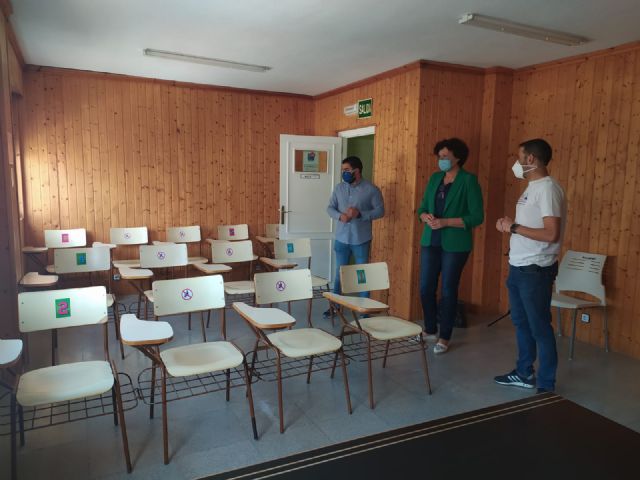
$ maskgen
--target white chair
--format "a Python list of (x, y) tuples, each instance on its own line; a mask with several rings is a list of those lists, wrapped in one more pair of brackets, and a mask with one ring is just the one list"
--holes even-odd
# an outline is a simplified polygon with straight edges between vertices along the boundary
[[(110, 272), (111, 268), (111, 245), (94, 242), (94, 247), (75, 248), (65, 249), (56, 249), (54, 252), (54, 269), (56, 273), (61, 275), (68, 274), (84, 273), (103, 272)], [(107, 308), (112, 308), (114, 319), (114, 326), (116, 339), (118, 340), (121, 356), (124, 360), (124, 353), (122, 344), (119, 337), (119, 318), (118, 305), (116, 302), (116, 298), (111, 289), (111, 282), (109, 282), (109, 287), (107, 295)]]
[[(604, 255), (568, 250), (561, 261), (557, 277), (555, 281), (555, 291), (552, 296), (551, 306), (557, 308), (557, 320), (558, 336), (561, 336), (561, 309), (572, 310), (572, 330), (570, 344), (569, 360), (573, 359), (576, 330), (576, 322), (578, 311), (593, 308), (603, 308), (603, 327), (605, 351), (609, 352), (609, 346), (605, 288), (602, 282), (602, 274), (606, 259)], [(598, 300), (596, 301), (581, 299), (563, 292), (575, 292), (590, 295)]]
[[(216, 264), (229, 264), (247, 263), (249, 266), (249, 280), (231, 281), (224, 283), (224, 288), (227, 305), (235, 301), (242, 301), (254, 303), (255, 288), (253, 280), (253, 262), (258, 258), (253, 252), (252, 242), (248, 240), (234, 242), (224, 241), (216, 241), (211, 244), (212, 248), (212, 261)], [(222, 337), (226, 339), (226, 307), (222, 312), (221, 327)]]
[[(129, 453), (124, 412), (117, 371), (113, 362), (109, 361), (106, 324), (107, 316), (106, 288), (102, 286), (93, 287), (20, 293), (18, 297), (19, 311), (19, 329), (23, 333), (88, 325), (103, 325), (105, 337), (104, 348), (104, 360), (96, 361), (83, 361), (63, 364), (32, 370), (20, 376), (17, 386), (16, 395), (20, 418), (24, 407), (37, 409), (60, 403), (77, 401), (111, 392), (113, 403), (114, 424), (120, 426), (127, 471), (131, 472), (132, 468)], [(12, 445), (16, 441), (15, 428), (13, 428)], [(21, 421), (20, 430), (24, 433), (24, 426)], [(70, 404), (63, 408), (72, 408)]]
[(189, 314), (189, 329), (191, 329), (191, 314), (201, 312), (200, 318), (203, 339), (206, 343), (206, 333), (204, 323), (203, 313), (216, 309), (224, 308), (225, 304), (222, 276), (192, 277), (168, 280), (158, 280), (153, 282), (152, 289), (154, 316), (156, 320), (160, 317), (179, 314)]
[(255, 237), (256, 239), (262, 247), (266, 257), (273, 256), (273, 246), (274, 240), (279, 239), (279, 235), (281, 224), (266, 224), (265, 232), (266, 230), (265, 236), (259, 235)]
[[(306, 268), (312, 270), (312, 257), (311, 240), (308, 238), (297, 238), (295, 239), (278, 239), (274, 240), (274, 255), (275, 259), (271, 262), (280, 262), (285, 265), (293, 259), (306, 260)], [(312, 303), (313, 299), (323, 298), (323, 293), (329, 291), (329, 280), (318, 276), (312, 275), (313, 297), (309, 302), (308, 309), (308, 322), (311, 318), (312, 308)], [(266, 260), (260, 259), (266, 263)]]
[(249, 232), (247, 224), (239, 224), (237, 225), (219, 225), (217, 228), (217, 240), (232, 241), (240, 241), (249, 239)]
[[(282, 357), (297, 359), (309, 358), (307, 374), (307, 384), (310, 380), (314, 357), (334, 353), (341, 358), (344, 384), (348, 413), (352, 413), (345, 357), (343, 350), (342, 342), (328, 332), (311, 326), (304, 328), (290, 329), (296, 322), (292, 316), (280, 309), (252, 307), (243, 302), (235, 302), (233, 307), (245, 320), (257, 336), (253, 355), (251, 369), (255, 364), (258, 350), (272, 350), (275, 354), (276, 359), (280, 433), (284, 432), (282, 388)], [(254, 276), (255, 281), (256, 301), (258, 305), (262, 305), (310, 299), (313, 295), (310, 269), (303, 269), (275, 272), (259, 273)]]
[[(182, 226), (180, 227), (171, 227), (167, 228), (166, 239), (168, 242), (179, 243), (192, 243), (200, 245), (201, 239), (201, 235), (200, 226)], [(209, 262), (207, 258), (202, 256), (188, 257), (188, 263), (192, 265)]]
[[(187, 273), (188, 259), (188, 253), (186, 244), (165, 243), (167, 242), (153, 245), (142, 245), (139, 247), (140, 255), (140, 268), (145, 269), (164, 268), (166, 269), (184, 267), (184, 276), (186, 277)], [(147, 309), (149, 303), (154, 303), (154, 297), (152, 289), (144, 290), (144, 318), (147, 318)]]
[[(191, 377), (193, 384), (187, 379), (182, 380), (185, 392), (192, 385), (206, 394), (220, 382), (213, 376), (217, 372), (224, 372), (227, 401), (229, 401), (231, 382), (231, 371), (236, 370), (246, 386), (254, 438), (258, 439), (251, 388), (251, 381), (244, 353), (232, 342), (222, 341), (186, 345), (160, 351), (159, 346), (167, 343), (173, 338), (173, 330), (167, 322), (138, 320), (134, 315), (128, 314), (122, 316), (121, 329), (121, 337), (125, 343), (139, 350), (152, 361), (149, 401), (151, 419), (155, 402), (156, 369), (161, 368), (161, 399), (163, 414), (163, 443), (164, 463), (169, 464), (167, 403), (167, 377)], [(156, 295), (155, 311), (157, 315), (170, 315), (225, 307), (222, 276), (213, 276), (159, 281), (153, 282)], [(180, 385), (171, 384), (171, 391), (181, 390)], [(172, 399), (186, 398), (187, 394), (181, 394)]]
[[(384, 303), (369, 298), (340, 295), (325, 291), (324, 295), (334, 307), (343, 323), (341, 335), (341, 340), (347, 335), (359, 334), (365, 339), (367, 346), (367, 352), (369, 395), (370, 408), (374, 408), (372, 365), (372, 342), (385, 342), (385, 349), (383, 359), (383, 368), (385, 368), (391, 342), (404, 341), (419, 341), (419, 347), (412, 350), (420, 352), (428, 391), (431, 395), (431, 388), (422, 327), (416, 323), (393, 316), (377, 314), (388, 313), (389, 306)], [(341, 266), (340, 275), (342, 292), (347, 294), (385, 290), (387, 294), (390, 286), (387, 263), (376, 263)], [(344, 313), (339, 306), (352, 310), (353, 316), (353, 321), (349, 321), (345, 318)], [(357, 313), (368, 315), (376, 315), (366, 318), (358, 318)]]
[[(10, 402), (10, 425), (12, 438), (15, 438), (16, 432), (16, 410), (15, 387), (15, 379), (19, 378), (17, 373), (12, 368), (18, 364), (22, 353), (23, 344), (21, 339), (0, 339), (0, 369), (8, 371), (14, 379), (14, 382), (5, 382), (0, 375), (0, 386), (7, 390)], [(11, 442), (11, 480), (17, 479), (17, 455), (15, 442)], [(21, 443), (24, 443), (24, 437), (21, 435)]]
[(86, 246), (86, 229), (82, 228), (77, 229), (53, 230), (44, 230), (45, 246), (50, 249), (81, 247)]
[[(110, 244), (118, 246), (131, 246), (144, 245), (148, 243), (148, 231), (147, 227), (112, 227), (110, 230)], [(132, 268), (138, 268), (140, 267), (138, 258), (135, 259), (125, 260), (114, 259), (112, 263), (115, 268), (127, 267)]]

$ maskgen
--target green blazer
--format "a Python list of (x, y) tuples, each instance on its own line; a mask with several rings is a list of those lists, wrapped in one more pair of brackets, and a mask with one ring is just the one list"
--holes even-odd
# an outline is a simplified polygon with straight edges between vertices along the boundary
[[(482, 193), (476, 176), (464, 170), (460, 169), (446, 197), (443, 218), (462, 218), (465, 228), (449, 227), (443, 228), (441, 236), (442, 247), (445, 251), (456, 252), (466, 252), (472, 250), (472, 229), (482, 223), (484, 218)], [(437, 189), (446, 172), (436, 172), (430, 177), (418, 213), (418, 217), (423, 213), (434, 213), (435, 207), (435, 197)], [(421, 246), (430, 246), (432, 229), (425, 223), (421, 241)]]

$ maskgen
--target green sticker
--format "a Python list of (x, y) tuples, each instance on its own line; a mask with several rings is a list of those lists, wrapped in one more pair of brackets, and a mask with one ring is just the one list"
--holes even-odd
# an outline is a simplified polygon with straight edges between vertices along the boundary
[(86, 265), (87, 261), (86, 260), (86, 253), (77, 253), (76, 256), (76, 264), (79, 265)]
[(60, 299), (55, 299), (55, 306), (56, 318), (71, 317), (70, 298), (64, 298)]
[(365, 284), (366, 282), (366, 277), (365, 270), (358, 270), (356, 271), (357, 275), (357, 278), (358, 284)]
[(294, 251), (294, 244), (292, 243), (287, 243), (287, 247), (288, 253), (293, 253)]

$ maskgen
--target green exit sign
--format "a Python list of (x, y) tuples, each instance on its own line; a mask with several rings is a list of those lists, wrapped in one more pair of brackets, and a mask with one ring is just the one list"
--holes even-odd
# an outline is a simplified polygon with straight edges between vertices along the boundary
[(368, 118), (372, 116), (372, 98), (361, 100), (358, 101), (358, 118)]

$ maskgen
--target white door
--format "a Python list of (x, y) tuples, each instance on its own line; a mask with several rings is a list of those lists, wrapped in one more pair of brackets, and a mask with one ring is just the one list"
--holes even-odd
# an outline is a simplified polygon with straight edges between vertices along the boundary
[(312, 249), (312, 274), (333, 280), (333, 260), (332, 241), (336, 224), (327, 214), (326, 210), (333, 188), (340, 181), (342, 138), (336, 137), (280, 135), (280, 194), (281, 216), (280, 238), (310, 238)]

